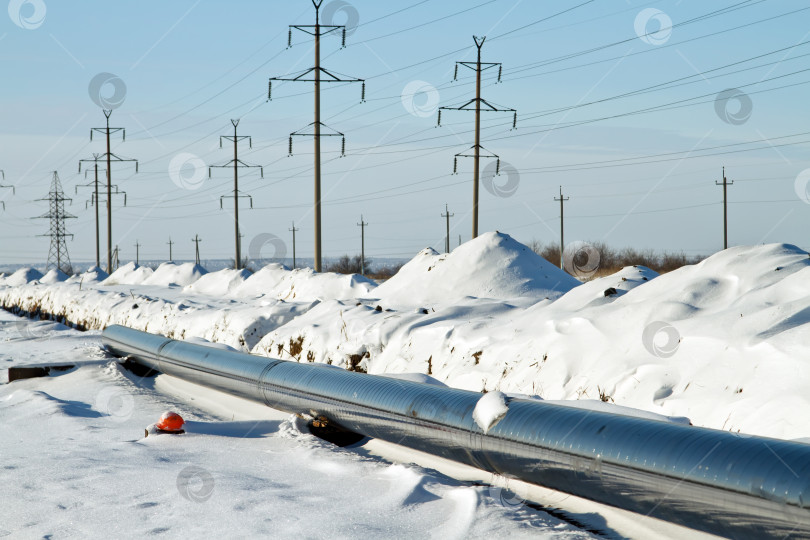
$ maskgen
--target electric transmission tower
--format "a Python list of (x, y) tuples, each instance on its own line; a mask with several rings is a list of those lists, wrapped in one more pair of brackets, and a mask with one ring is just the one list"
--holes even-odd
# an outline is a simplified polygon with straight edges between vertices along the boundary
[[(502, 63), (495, 63), (481, 62), (481, 50), (486, 37), (473, 36), (474, 42), (477, 48), (477, 62), (458, 61), (455, 65), (454, 81), (457, 80), (459, 65), (472, 69), (476, 72), (476, 97), (457, 107), (440, 107), (439, 109), (437, 125), (441, 125), (441, 110), (475, 111), (475, 135), (474, 145), (469, 149), (454, 156), (454, 174), (457, 174), (458, 157), (474, 157), (473, 181), (472, 238), (476, 238), (478, 234), (479, 167), (479, 159), (484, 151), (483, 157), (496, 158), (496, 174), (499, 174), (500, 163), (499, 156), (486, 150), (480, 143), (480, 118), (482, 110), (486, 112), (510, 112), (514, 113), (512, 128), (516, 129), (517, 114), (516, 110), (511, 108), (501, 108), (492, 104), (481, 97), (481, 88), (482, 72), (495, 67), (499, 67), (497, 81), (501, 81)], [(468, 152), (472, 150), (472, 155)]]
[(50, 237), (50, 246), (46, 268), (54, 267), (68, 275), (72, 275), (72, 268), (65, 239), (74, 235), (66, 232), (65, 219), (75, 219), (76, 216), (66, 213), (64, 207), (64, 202), (73, 200), (65, 196), (57, 173), (55, 170), (48, 196), (37, 201), (49, 201), (49, 212), (37, 218), (50, 219), (50, 229), (48, 234), (40, 235)]
[[(5, 185), (1, 183), (0, 184), (0, 188), (8, 188), (12, 189), (12, 194), (15, 195), (16, 193), (16, 189), (14, 185)], [(0, 177), (4, 182), (5, 180), (5, 174), (3, 170), (0, 170)], [(2, 207), (5, 211), (5, 201), (0, 201), (1, 204), (2, 202)]]
[[(122, 132), (122, 140), (125, 140), (125, 128), (111, 128), (109, 119), (113, 110), (104, 108), (103, 112), (106, 119), (106, 127), (100, 128), (91, 128), (90, 139), (92, 141), (94, 132), (104, 133), (106, 137), (106, 152), (99, 157), (106, 159), (107, 196), (106, 200), (107, 216), (107, 272), (111, 274), (113, 263), (112, 236), (112, 214), (111, 210), (112, 190), (111, 171), (113, 162), (119, 163), (130, 162), (135, 162), (135, 172), (138, 173), (138, 162), (136, 159), (122, 158), (111, 152), (110, 141), (110, 137), (112, 133)], [(81, 165), (82, 161), (92, 161), (97, 162), (98, 158), (91, 160), (80, 160), (79, 165), (79, 172), (81, 172)]]
[[(292, 46), (292, 31), (295, 29), (314, 36), (314, 44), (315, 62), (314, 67), (308, 69), (295, 76), (269, 78), (268, 87), (268, 102), (272, 96), (272, 81), (314, 82), (314, 122), (301, 130), (291, 133), (289, 140), (289, 154), (292, 155), (292, 144), (293, 136), (312, 136), (314, 140), (314, 225), (315, 242), (314, 251), (314, 269), (319, 273), (322, 269), (321, 246), (321, 161), (320, 140), (321, 136), (338, 136), (342, 137), (341, 156), (345, 155), (345, 135), (340, 132), (333, 130), (320, 121), (320, 86), (321, 82), (329, 83), (336, 82), (362, 83), (361, 96), (361, 102), (365, 102), (365, 80), (355, 78), (342, 78), (320, 66), (320, 37), (342, 29), (342, 44), (341, 48), (345, 47), (346, 30), (345, 26), (331, 25), (321, 25), (319, 21), (319, 10), (324, 0), (312, 0), (315, 10), (315, 25), (290, 25), (288, 35), (288, 48)], [(322, 133), (320, 128), (326, 128), (330, 132)]]
[(724, 226), (723, 241), (724, 249), (728, 249), (728, 225), (727, 202), (727, 188), (729, 185), (733, 185), (733, 181), (728, 181), (725, 174), (724, 168), (723, 166), (722, 173), (722, 182), (715, 181), (716, 185), (723, 185), (723, 214)]
[[(99, 206), (99, 188), (98, 175), (100, 170), (97, 163), (102, 159), (102, 155), (97, 153), (93, 153), (93, 159), (88, 159), (80, 160), (80, 170), (82, 162), (93, 162), (93, 169), (85, 169), (85, 180), (88, 174), (92, 170), (94, 174), (94, 179), (91, 183), (75, 186), (75, 193), (78, 194), (79, 187), (89, 187), (93, 188), (90, 200), (86, 202), (86, 209), (88, 204), (94, 206), (95, 210), (95, 242), (96, 266), (100, 268), (100, 229)], [(122, 194), (124, 197), (124, 206), (126, 206), (126, 193), (119, 190), (118, 185), (111, 185), (111, 188), (115, 190), (111, 195), (118, 195)], [(106, 173), (105, 168), (100, 171)]]
[(561, 186), (560, 187), (560, 197), (558, 198), (555, 197), (554, 200), (560, 202), (560, 268), (564, 270), (564, 206), (564, 202), (569, 200), (571, 197), (563, 197)]
[(209, 179), (212, 174), (212, 168), (233, 168), (233, 195), (224, 195), (220, 197), (220, 202), (221, 210), (223, 207), (223, 198), (233, 197), (234, 201), (235, 243), (235, 261), (234, 265), (235, 269), (239, 270), (241, 266), (241, 246), (239, 222), (239, 198), (248, 198), (250, 202), (250, 208), (253, 209), (253, 202), (252, 197), (248, 194), (241, 194), (238, 188), (238, 172), (239, 168), (259, 168), (261, 172), (261, 176), (263, 179), (263, 167), (256, 165), (249, 165), (238, 158), (238, 143), (243, 140), (247, 139), (249, 143), (249, 147), (252, 148), (252, 138), (249, 136), (237, 136), (237, 128), (240, 119), (232, 119), (231, 122), (233, 126), (234, 132), (232, 136), (220, 136), (220, 148), (222, 148), (222, 143), (223, 139), (233, 142), (234, 159), (222, 165), (209, 166)]

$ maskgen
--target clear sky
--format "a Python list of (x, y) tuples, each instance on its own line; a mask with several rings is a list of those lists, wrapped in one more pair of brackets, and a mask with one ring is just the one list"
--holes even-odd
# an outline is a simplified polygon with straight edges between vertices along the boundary
[[(453, 156), (472, 146), (474, 112), (445, 111), (437, 128), (436, 106), (460, 106), (474, 96), (474, 72), (461, 66), (454, 83), (454, 62), (475, 60), (473, 34), (486, 37), (482, 60), (503, 63), (502, 82), (497, 83), (497, 68), (485, 72), (482, 96), (497, 107), (518, 109), (517, 129), (513, 131), (511, 113), (482, 114), (482, 146), (501, 157), (502, 176), (482, 179), (479, 229), (505, 231), (521, 241), (559, 241), (559, 185), (565, 194), (566, 240), (604, 241), (612, 245), (709, 255), (723, 246), (721, 166), (729, 179), (729, 244), (788, 242), (810, 249), (808, 192), (810, 127), (807, 100), (810, 77), (810, 4), (803, 0), (696, 1), (572, 0), (541, 2), (532, 0), (408, 1), (326, 0), (322, 9), (326, 22), (350, 25), (344, 50), (339, 35), (322, 39), (322, 65), (334, 73), (366, 80), (366, 103), (360, 103), (360, 84), (323, 85), (322, 121), (346, 135), (346, 157), (340, 157), (341, 137), (323, 138), (324, 257), (360, 252), (360, 215), (365, 219), (368, 257), (410, 257), (426, 245), (443, 250), (445, 203), (450, 208), (453, 245), (471, 237), (472, 159), (459, 158), (458, 175), (453, 175)], [(0, 20), (0, 167), (17, 194), (1, 187), (0, 264), (46, 261), (48, 221), (30, 219), (47, 212), (46, 195), (55, 169), (72, 203), (70, 255), (75, 262), (94, 257), (94, 213), (87, 205), (90, 178), (78, 173), (78, 161), (104, 151), (103, 136), (89, 140), (90, 128), (105, 126), (99, 103), (115, 101), (112, 127), (126, 127), (126, 142), (114, 137), (113, 152), (140, 162), (138, 175), (129, 164), (114, 165), (113, 180), (128, 197), (114, 199), (113, 243), (120, 245), (122, 259), (132, 259), (139, 240), (142, 258), (166, 259), (171, 235), (175, 258), (193, 259), (193, 235), (200, 234), (203, 258), (232, 257), (233, 225), (230, 200), (221, 211), (219, 198), (232, 190), (232, 173), (219, 169), (209, 180), (207, 167), (232, 159), (232, 146), (219, 147), (219, 136), (232, 133), (230, 118), (240, 118), (239, 135), (252, 135), (253, 147), (241, 146), (239, 158), (264, 167), (264, 178), (246, 170), (239, 186), (254, 199), (252, 211), (244, 198), (241, 217), (245, 253), (254, 239), (277, 234), (291, 251), (291, 223), (296, 222), (298, 256), (312, 257), (312, 138), (295, 137), (293, 157), (288, 157), (288, 133), (306, 129), (313, 119), (312, 83), (274, 83), (272, 101), (267, 101), (267, 78), (299, 73), (313, 64), (312, 39), (294, 31), (292, 48), (286, 48), (289, 24), (314, 24), (311, 0), (214, 2), (210, 0), (140, 1), (11, 0)], [(91, 85), (100, 72), (117, 76), (105, 85)], [(482, 160), (482, 170), (492, 171), (491, 160)]]

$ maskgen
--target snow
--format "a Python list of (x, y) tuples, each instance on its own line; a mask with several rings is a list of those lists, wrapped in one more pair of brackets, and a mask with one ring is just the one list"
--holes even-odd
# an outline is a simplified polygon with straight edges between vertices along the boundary
[(128, 285), (139, 284), (146, 280), (154, 272), (151, 268), (140, 266), (133, 262), (129, 262), (116, 270), (106, 279), (102, 283), (105, 285)]
[(494, 391), (485, 394), (478, 400), (473, 411), (473, 418), (476, 424), (486, 433), (500, 421), (508, 412), (507, 396), (503, 393), (498, 391)]
[[(542, 511), (503, 503), (493, 488), (455, 480), (428, 468), (385, 460), (362, 447), (341, 449), (309, 435), (300, 420), (272, 409), (162, 375), (146, 380), (125, 371), (101, 352), (98, 332), (50, 331), (36, 339), (20, 339), (20, 319), (0, 312), (0, 361), (5, 365), (47, 362), (77, 362), (76, 369), (48, 377), (0, 384), (0, 420), (5, 434), (0, 439), (0, 453), (3, 457), (3, 513), (0, 536), (73, 538), (165, 536), (176, 537), (384, 538), (399, 537), (491, 538), (495, 535), (522, 538), (583, 539), (593, 536)], [(144, 430), (168, 410), (177, 411), (186, 420), (184, 435), (154, 433), (144, 438)]]
[(33, 268), (27, 267), (29, 268), (20, 268), (2, 281), (2, 285), (10, 286), (12, 287), (21, 285), (41, 279), (43, 276), (40, 272)]
[[(810, 350), (810, 255), (794, 246), (779, 244), (733, 247), (701, 262), (660, 276), (646, 268), (629, 266), (612, 275), (580, 283), (539, 258), (505, 234), (487, 233), (446, 255), (423, 250), (395, 276), (379, 286), (360, 276), (321, 273), (271, 264), (251, 275), (229, 270), (207, 274), (188, 265), (163, 265), (153, 274), (135, 283), (139, 269), (130, 264), (100, 283), (79, 285), (74, 279), (48, 285), (26, 268), (0, 281), (0, 303), (33, 312), (42, 311), (95, 330), (116, 323), (178, 339), (199, 338), (255, 354), (393, 376), (404, 376), (469, 390), (538, 396), (549, 401), (605, 408), (620, 414), (647, 414), (656, 419), (787, 439), (810, 438), (806, 419), (810, 411), (810, 365), (805, 360)], [(200, 277), (185, 287), (179, 275)]]
[(462, 245), (449, 254), (440, 254), (428, 247), (402, 267), (396, 275), (369, 293), (368, 297), (377, 299), (386, 306), (431, 306), (437, 304), (452, 304), (463, 300), (467, 297), (502, 299), (532, 299), (555, 298), (581, 284), (577, 280), (504, 233), (490, 232), (482, 235), (473, 241)]
[(316, 273), (310, 268), (290, 270), (278, 263), (271, 263), (252, 275), (241, 285), (234, 290), (232, 296), (241, 298), (261, 296), (287, 301), (308, 302), (318, 301), (323, 298), (342, 300), (360, 297), (372, 290), (377, 285), (374, 281), (356, 274), (347, 275), (324, 273)]
[(192, 263), (179, 263), (167, 262), (161, 264), (154, 272), (154, 273), (143, 281), (143, 285), (174, 286), (185, 287), (197, 281), (207, 272), (202, 266)]
[(247, 270), (223, 269), (216, 272), (204, 274), (198, 279), (185, 287), (184, 291), (213, 296), (225, 296), (245, 282), (252, 274)]
[(109, 277), (109, 275), (97, 266), (93, 265), (86, 272), (69, 277), (66, 281), (70, 283), (76, 283), (91, 284), (103, 281)]
[(39, 281), (44, 284), (52, 284), (68, 280), (67, 279), (70, 277), (59, 269), (53, 268), (46, 273)]

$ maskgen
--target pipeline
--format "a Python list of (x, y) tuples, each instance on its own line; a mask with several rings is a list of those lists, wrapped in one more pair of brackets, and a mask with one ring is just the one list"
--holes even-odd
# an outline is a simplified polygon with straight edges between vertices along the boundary
[(107, 351), (166, 374), (259, 402), (276, 409), (308, 417), (356, 433), (423, 451), (509, 478), (521, 480), (696, 529), (731, 538), (810, 538), (810, 445), (555, 405), (529, 399), (510, 399), (506, 415), (486, 433), (473, 421), (473, 411), (482, 394), (353, 372), (321, 364), (300, 364), (182, 342), (116, 325), (105, 329), (101, 338)]

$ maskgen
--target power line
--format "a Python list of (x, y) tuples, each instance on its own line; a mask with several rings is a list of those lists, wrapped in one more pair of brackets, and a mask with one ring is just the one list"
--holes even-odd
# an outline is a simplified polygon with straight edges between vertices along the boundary
[(220, 136), (220, 147), (221, 149), (223, 140), (233, 141), (233, 146), (234, 156), (232, 160), (223, 165), (215, 165), (209, 167), (209, 177), (211, 177), (211, 168), (226, 168), (233, 167), (233, 195), (224, 195), (220, 197), (220, 203), (221, 209), (223, 198), (232, 197), (234, 202), (235, 244), (235, 251), (234, 268), (238, 271), (241, 267), (241, 246), (239, 220), (239, 198), (248, 198), (250, 201), (250, 207), (253, 208), (253, 200), (251, 195), (241, 193), (238, 187), (238, 172), (239, 168), (251, 168), (256, 167), (260, 168), (262, 178), (264, 177), (263, 172), (263, 167), (256, 165), (250, 165), (246, 163), (238, 158), (238, 143), (245, 140), (249, 141), (249, 145), (252, 149), (252, 138), (249, 136), (237, 136), (237, 127), (239, 123), (239, 119), (231, 119), (234, 131), (232, 136)]
[(564, 206), (564, 202), (569, 200), (571, 197), (563, 197), (561, 186), (560, 185), (559, 191), (560, 194), (559, 198), (555, 197), (554, 200), (560, 202), (560, 268), (564, 270)]
[[(437, 125), (441, 124), (441, 110), (475, 111), (475, 136), (472, 155), (468, 154), (469, 150), (455, 155), (454, 160), (454, 175), (457, 171), (457, 157), (470, 157), (474, 158), (473, 182), (472, 229), (472, 240), (478, 236), (479, 171), (479, 162), (482, 149), (487, 153), (483, 156), (497, 159), (495, 174), (498, 174), (500, 162), (499, 157), (483, 148), (480, 142), (480, 120), (482, 108), (490, 112), (514, 112), (513, 129), (516, 125), (517, 114), (515, 109), (507, 108), (501, 108), (489, 102), (481, 97), (481, 80), (482, 72), (498, 66), (499, 72), (498, 78), (499, 82), (502, 68), (502, 63), (481, 62), (481, 50), (487, 36), (478, 37), (474, 35), (473, 39), (477, 50), (477, 59), (475, 63), (463, 61), (456, 62), (454, 79), (456, 79), (459, 65), (472, 69), (476, 72), (476, 96), (459, 107), (450, 107), (444, 106), (439, 108)], [(474, 103), (474, 108), (468, 108)]]
[(728, 230), (727, 195), (727, 187), (733, 184), (733, 181), (729, 182), (725, 174), (725, 170), (723, 166), (722, 173), (722, 182), (715, 182), (716, 185), (723, 185), (723, 220), (724, 224), (723, 233), (723, 239), (724, 249), (728, 249)]
[[(106, 147), (107, 151), (101, 157), (106, 157), (107, 167), (106, 173), (107, 181), (107, 198), (106, 202), (107, 212), (107, 273), (111, 274), (113, 270), (112, 255), (112, 211), (111, 207), (112, 193), (112, 162), (120, 163), (129, 162), (134, 162), (136, 174), (138, 170), (138, 162), (136, 159), (122, 158), (116, 155), (111, 152), (110, 137), (112, 133), (122, 132), (122, 140), (125, 140), (125, 128), (111, 128), (109, 120), (112, 113), (112, 109), (102, 109), (106, 120), (106, 127), (102, 128), (92, 128), (90, 132), (90, 140), (92, 141), (94, 132), (104, 133), (106, 137)], [(86, 160), (79, 160), (79, 172), (81, 172), (81, 163)]]
[(361, 275), (365, 275), (365, 251), (364, 246), (365, 234), (365, 227), (369, 224), (363, 220), (363, 217), (361, 213), (361, 222), (356, 224), (361, 228)]
[(292, 136), (312, 136), (314, 140), (314, 233), (315, 237), (314, 248), (314, 266), (316, 272), (320, 272), (322, 268), (321, 251), (321, 152), (320, 143), (321, 136), (343, 136), (342, 150), (341, 154), (345, 154), (345, 138), (342, 133), (335, 131), (331, 133), (321, 134), (321, 128), (326, 126), (320, 120), (320, 93), (321, 75), (325, 76), (323, 82), (362, 82), (361, 101), (365, 101), (365, 80), (356, 78), (344, 79), (320, 66), (320, 39), (322, 35), (327, 35), (342, 28), (342, 42), (345, 47), (346, 27), (339, 25), (321, 25), (319, 19), (319, 10), (324, 0), (312, 0), (315, 11), (315, 25), (290, 25), (288, 37), (288, 47), (292, 45), (292, 30), (296, 29), (314, 37), (315, 65), (294, 77), (271, 77), (268, 84), (268, 102), (272, 96), (272, 81), (303, 81), (314, 82), (315, 105), (314, 110), (314, 121), (308, 127), (312, 126), (312, 134), (306, 129), (291, 133), (289, 141), (289, 154), (292, 155)]

